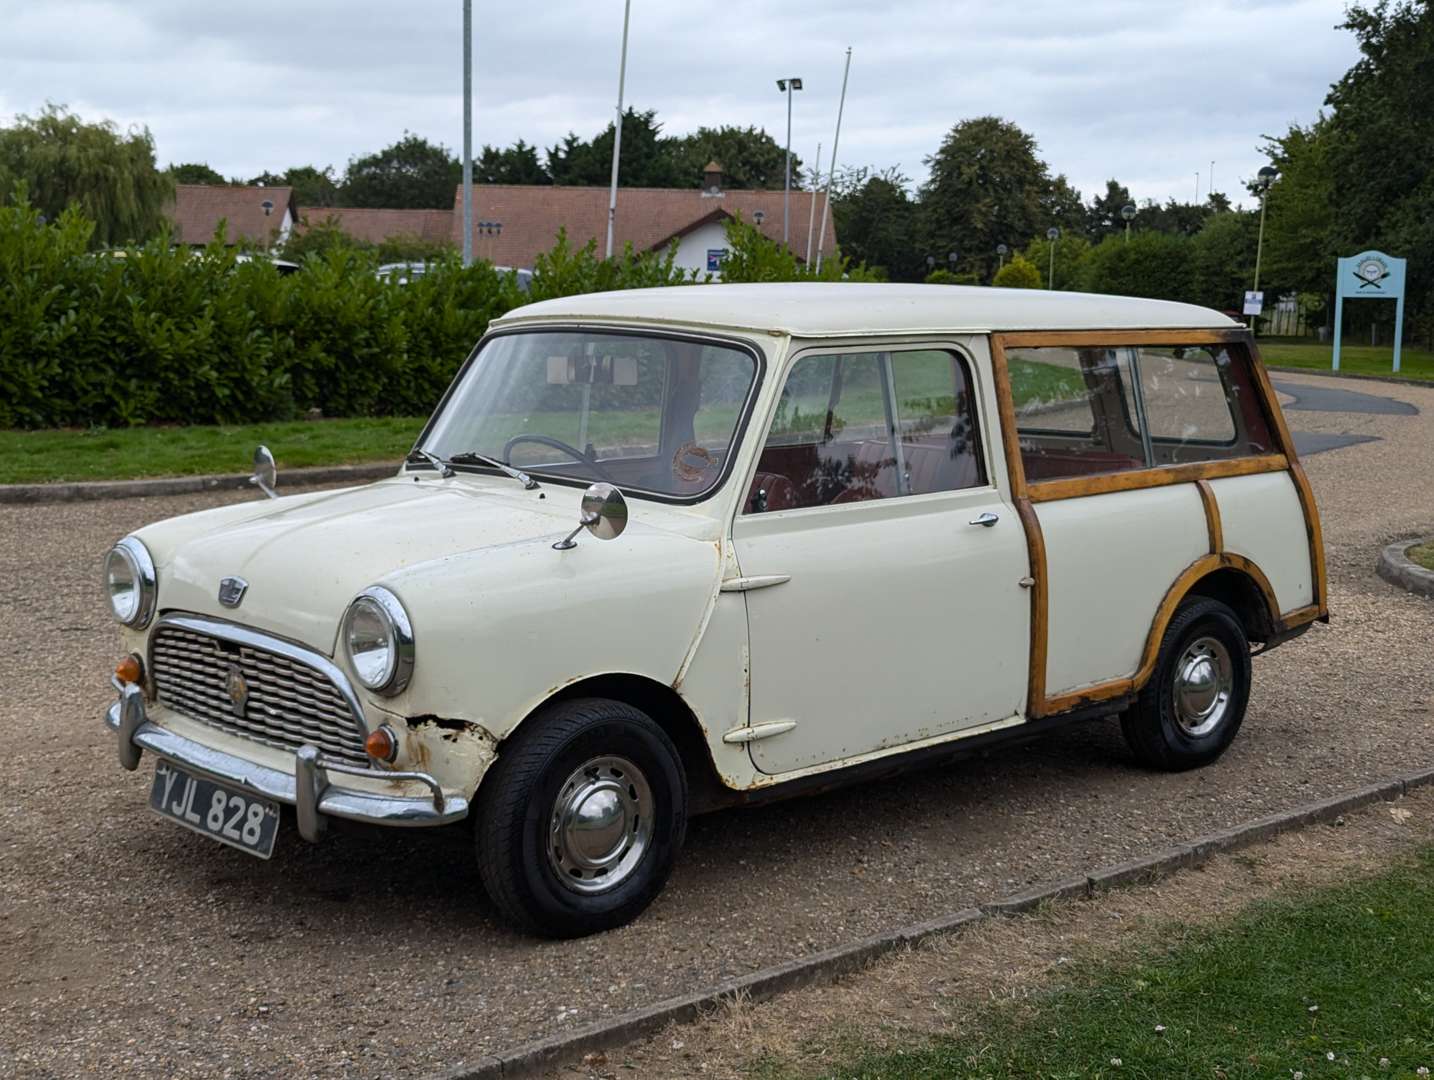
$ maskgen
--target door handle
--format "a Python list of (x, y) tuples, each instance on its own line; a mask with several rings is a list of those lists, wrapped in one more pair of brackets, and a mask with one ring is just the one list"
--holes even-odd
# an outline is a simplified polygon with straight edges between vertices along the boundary
[(989, 528), (995, 526), (999, 520), (999, 515), (992, 512), (984, 512), (967, 523), (973, 526), (979, 526)]

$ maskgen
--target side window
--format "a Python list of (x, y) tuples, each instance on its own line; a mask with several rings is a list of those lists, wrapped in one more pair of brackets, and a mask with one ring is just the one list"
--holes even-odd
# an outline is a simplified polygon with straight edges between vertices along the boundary
[(1011, 348), (1006, 352), (1023, 466), (1029, 482), (1272, 453), (1275, 445), (1245, 348), (1237, 344)]
[(1116, 472), (1146, 467), (1145, 454), (1136, 416), (1130, 350), (1124, 347), (1041, 347), (1011, 348), (1006, 352), (1020, 449), (1027, 479), (1033, 481)]
[(744, 509), (748, 513), (826, 505), (958, 489), (985, 483), (969, 376), (963, 361), (947, 351), (928, 350), (803, 356), (793, 367), (784, 386)]
[(1141, 387), (1146, 420), (1150, 434), (1153, 463), (1158, 466), (1271, 453), (1274, 449), (1269, 425), (1256, 390), (1248, 356), (1243, 346), (1196, 345), (1188, 346), (1139, 346), (1138, 355)]

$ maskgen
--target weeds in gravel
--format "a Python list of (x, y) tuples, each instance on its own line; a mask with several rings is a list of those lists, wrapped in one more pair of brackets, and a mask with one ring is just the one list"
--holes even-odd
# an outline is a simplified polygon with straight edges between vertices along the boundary
[[(909, 1047), (870, 1055), (824, 1074), (855, 1080), (902, 1080), (906, 1078), (1087, 1078), (1204, 1076), (1240, 1080), (1244, 1078), (1425, 1077), (1434, 1061), (1434, 848), (1380, 876), (1300, 896), (1286, 896), (1257, 904), (1232, 923), (1209, 929), (1172, 928), (1175, 939), (1166, 952), (1132, 964), (1079, 966), (1063, 987), (1030, 998), (1019, 1008), (992, 1006), (983, 1011), (962, 1037), (932, 1041), (914, 1037)], [(760, 1076), (781, 1075), (764, 1062)]]

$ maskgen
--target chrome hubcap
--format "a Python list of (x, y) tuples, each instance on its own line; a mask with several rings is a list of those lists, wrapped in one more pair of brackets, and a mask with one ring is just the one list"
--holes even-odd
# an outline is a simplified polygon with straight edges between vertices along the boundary
[(1229, 710), (1233, 689), (1233, 666), (1230, 655), (1223, 643), (1213, 637), (1205, 636), (1195, 640), (1184, 650), (1175, 666), (1173, 680), (1175, 717), (1182, 730), (1189, 736), (1198, 737), (1209, 734), (1223, 721)]
[(560, 789), (550, 814), (548, 860), (560, 881), (573, 890), (589, 894), (610, 890), (625, 881), (639, 864), (651, 840), (654, 827), (654, 808), (651, 790), (642, 772), (626, 758), (604, 755), (585, 762), (570, 775)]

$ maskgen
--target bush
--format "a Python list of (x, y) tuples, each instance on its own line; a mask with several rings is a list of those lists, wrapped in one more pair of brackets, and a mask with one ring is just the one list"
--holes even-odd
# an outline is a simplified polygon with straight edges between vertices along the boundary
[(1037, 289), (1043, 285), (1040, 272), (1035, 265), (1018, 253), (998, 271), (993, 280), (995, 287)]
[[(234, 423), (289, 419), (316, 407), (328, 416), (418, 415), (430, 411), (490, 321), (522, 303), (577, 293), (689, 283), (697, 277), (675, 266), (675, 246), (662, 254), (627, 251), (609, 261), (598, 257), (595, 242), (574, 251), (564, 236), (536, 261), (529, 294), (520, 293), (514, 277), (481, 262), (464, 269), (452, 252), (431, 260), (427, 272), (406, 284), (374, 276), (379, 253), (330, 235), (305, 254), (300, 271), (284, 277), (265, 258), (241, 262), (217, 241), (201, 251), (170, 247), (166, 238), (116, 252), (87, 253), (93, 226), (74, 208), (48, 224), (26, 203), (0, 207), (0, 391), (0, 427), (127, 426), (148, 423)], [(818, 278), (750, 226), (734, 223), (730, 231), (733, 255), (729, 280), (801, 280)], [(871, 280), (874, 275), (839, 258), (824, 262), (819, 279)]]
[(1190, 300), (1195, 291), (1195, 269), (1192, 241), (1185, 236), (1147, 231), (1134, 234), (1127, 243), (1123, 237), (1109, 237), (1091, 250), (1085, 264), (1084, 288), (1089, 291), (1117, 295), (1184, 301)]

